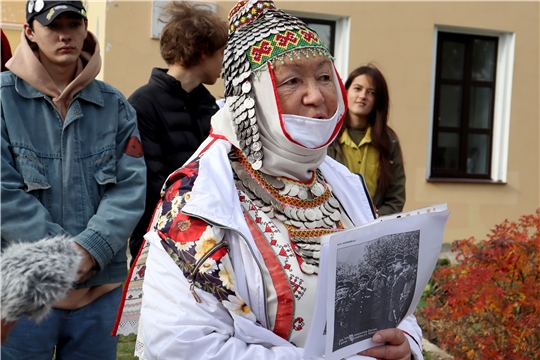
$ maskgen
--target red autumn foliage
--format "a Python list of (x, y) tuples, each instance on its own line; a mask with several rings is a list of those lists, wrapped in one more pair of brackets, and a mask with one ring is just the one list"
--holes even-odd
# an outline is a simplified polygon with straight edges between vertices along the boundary
[(485, 240), (477, 241), (473, 238), (457, 241), (453, 244), (452, 251), (457, 253), (457, 264), (439, 267), (434, 273), (431, 280), (434, 286), (427, 297), (424, 312), (437, 336), (437, 341), (441, 347), (454, 355), (456, 359), (540, 359), (540, 207), (533, 215), (522, 216), (517, 222), (505, 221), (495, 227)]

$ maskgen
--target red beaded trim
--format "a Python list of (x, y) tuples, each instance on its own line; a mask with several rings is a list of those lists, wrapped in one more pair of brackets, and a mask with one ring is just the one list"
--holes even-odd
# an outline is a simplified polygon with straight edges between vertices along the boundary
[[(251, 165), (243, 154), (240, 149), (235, 149), (235, 151), (240, 163), (247, 172), (263, 187), (283, 203), (296, 207), (303, 208), (311, 208), (316, 207), (326, 202), (331, 195), (330, 187), (326, 186), (325, 192), (318, 198), (311, 200), (304, 200), (294, 197), (288, 197), (280, 194), (279, 191), (267, 183), (259, 173), (253, 171)], [(287, 179), (284, 181), (301, 184), (306, 187), (305, 183), (298, 182), (291, 179)], [(314, 172), (312, 180), (308, 183), (311, 185), (315, 182), (316, 176)]]
[(341, 221), (338, 221), (338, 228), (330, 229), (304, 229), (300, 230), (292, 225), (284, 224), (286, 228), (289, 232), (292, 237), (308, 237), (310, 238), (317, 237), (342, 231), (345, 229)]

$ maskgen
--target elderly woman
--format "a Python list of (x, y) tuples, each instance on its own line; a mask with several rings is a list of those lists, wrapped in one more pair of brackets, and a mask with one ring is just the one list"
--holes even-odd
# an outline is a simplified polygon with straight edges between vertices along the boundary
[[(334, 68), (331, 55), (316, 33), (299, 20), (277, 9), (271, 1), (241, 1), (229, 13), (230, 33), (224, 59), (225, 105), (212, 119), (212, 134), (191, 159), (169, 177), (164, 186), (143, 253), (133, 269), (127, 299), (139, 299), (135, 284), (145, 277), (137, 348), (149, 359), (300, 359), (313, 317), (321, 236), (363, 224), (374, 219), (373, 209), (366, 189), (359, 177), (326, 155), (326, 147), (336, 138), (346, 113), (346, 93)], [(398, 359), (422, 358), (420, 346), (421, 332), (414, 317), (404, 319), (399, 329), (386, 329), (375, 334), (373, 340), (384, 345), (367, 350), (362, 354), (379, 358)]]

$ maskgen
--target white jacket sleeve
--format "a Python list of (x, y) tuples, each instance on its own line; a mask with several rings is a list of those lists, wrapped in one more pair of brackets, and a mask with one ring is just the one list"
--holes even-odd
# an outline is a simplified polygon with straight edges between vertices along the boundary
[(398, 327), (398, 329), (402, 330), (405, 334), (408, 340), (410, 345), (411, 351), (415, 359), (423, 359), (422, 348), (421, 346), (422, 342), (422, 331), (419, 326), (414, 315), (411, 314), (404, 319)]

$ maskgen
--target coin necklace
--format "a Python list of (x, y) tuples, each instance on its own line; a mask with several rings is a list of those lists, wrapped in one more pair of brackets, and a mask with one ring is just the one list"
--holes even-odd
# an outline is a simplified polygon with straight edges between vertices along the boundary
[(234, 149), (228, 154), (234, 174), (234, 180), (237, 188), (245, 193), (253, 203), (271, 218), (275, 218), (281, 221), (289, 232), (291, 240), (296, 246), (292, 246), (297, 254), (304, 260), (301, 266), (302, 270), (307, 273), (317, 273), (320, 255), (320, 236), (340, 231), (344, 229), (341, 219), (340, 206), (331, 189), (318, 169), (314, 173), (312, 179), (306, 183), (296, 181), (282, 177), (272, 176), (253, 169), (248, 160), (239, 149)]

